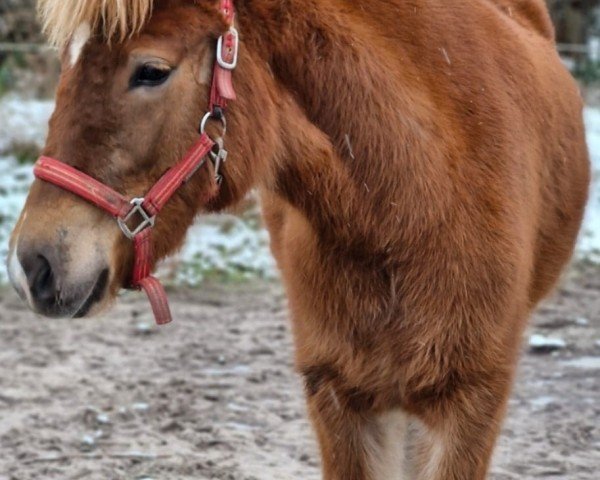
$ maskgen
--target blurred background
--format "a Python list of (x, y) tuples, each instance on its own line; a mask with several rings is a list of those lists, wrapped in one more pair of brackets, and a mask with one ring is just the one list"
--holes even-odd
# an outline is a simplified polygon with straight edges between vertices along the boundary
[[(46, 47), (35, 14), (35, 0), (0, 0), (0, 480), (77, 479), (175, 480), (192, 479), (257, 480), (320, 479), (317, 449), (305, 415), (301, 381), (293, 372), (292, 345), (283, 293), (277, 281), (254, 281), (277, 279), (266, 232), (262, 229), (257, 201), (251, 195), (235, 214), (198, 218), (182, 251), (159, 267), (161, 278), (176, 291), (170, 294), (176, 321), (167, 327), (157, 329), (142, 294), (123, 297), (106, 316), (92, 320), (42, 320), (27, 311), (8, 286), (4, 264), (9, 236), (33, 178), (31, 168), (43, 145), (59, 71), (56, 51)], [(547, 0), (557, 29), (558, 47), (564, 62), (579, 82), (586, 102), (585, 119), (595, 178), (585, 223), (573, 264), (555, 294), (538, 309), (530, 323), (509, 412), (492, 467), (492, 480), (596, 480), (600, 463), (600, 269), (600, 0)]]

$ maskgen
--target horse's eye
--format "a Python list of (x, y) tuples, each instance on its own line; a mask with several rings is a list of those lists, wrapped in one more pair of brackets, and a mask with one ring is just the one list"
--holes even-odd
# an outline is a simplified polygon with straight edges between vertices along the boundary
[(168, 79), (171, 73), (171, 69), (164, 66), (158, 66), (150, 64), (146, 64), (139, 67), (134, 74), (130, 83), (132, 88), (143, 86), (147, 86), (152, 87), (161, 85)]

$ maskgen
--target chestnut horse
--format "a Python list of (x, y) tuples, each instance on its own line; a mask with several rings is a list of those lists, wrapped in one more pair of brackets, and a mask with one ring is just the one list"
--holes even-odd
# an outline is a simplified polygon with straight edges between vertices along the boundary
[[(157, 220), (153, 245), (158, 260), (179, 248), (197, 212), (216, 212), (239, 203), (252, 188), (260, 190), (264, 217), (289, 298), (298, 369), (305, 379), (308, 410), (319, 439), (325, 480), (484, 480), (509, 395), (522, 334), (533, 307), (551, 290), (572, 253), (587, 197), (589, 170), (579, 90), (555, 52), (552, 27), (543, 0), (236, 0), (236, 25), (242, 41), (234, 77), (237, 98), (228, 111), (227, 147), (230, 155), (223, 169), (224, 183), (215, 195), (212, 168), (201, 168), (168, 202)], [(182, 156), (197, 137), (196, 127), (206, 107), (217, 39), (227, 27), (216, 0), (40, 0), (47, 31), (62, 51), (62, 73), (45, 152), (128, 196), (142, 195)], [(101, 311), (130, 279), (133, 247), (110, 216), (75, 195), (36, 179), (12, 238), (9, 268), (13, 283), (34, 310), (50, 316), (87, 316)]]

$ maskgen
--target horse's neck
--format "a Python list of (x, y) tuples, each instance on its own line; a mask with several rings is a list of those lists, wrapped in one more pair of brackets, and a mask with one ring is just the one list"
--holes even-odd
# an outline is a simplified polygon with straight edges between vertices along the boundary
[(251, 35), (260, 35), (260, 46), (265, 52), (272, 69), (280, 83), (295, 96), (310, 121), (330, 137), (336, 149), (348, 161), (355, 160), (357, 165), (367, 163), (376, 168), (376, 163), (398, 155), (390, 151), (390, 137), (395, 145), (410, 143), (423, 133), (420, 121), (427, 124), (425, 100), (419, 97), (416, 79), (410, 75), (411, 67), (408, 61), (401, 65), (398, 59), (398, 47), (360, 7), (339, 8), (350, 3), (337, 0), (289, 0), (285, 2), (274, 2), (263, 0), (254, 3), (273, 7), (247, 11), (251, 17), (245, 26)]
[[(407, 66), (401, 73), (395, 45), (386, 44), (386, 38), (356, 12), (331, 8), (332, 1), (290, 0), (283, 2), (262, 1), (242, 12), (248, 17), (240, 19), (251, 48), (257, 48), (269, 64), (279, 84), (298, 103), (300, 113), (310, 125), (299, 136), (291, 123), (286, 134), (296, 137), (296, 149), (291, 154), (301, 166), (290, 169), (289, 182), (280, 181), (306, 212), (314, 207), (314, 215), (326, 205), (333, 218), (322, 218), (316, 223), (342, 229), (348, 226), (348, 235), (360, 236), (361, 216), (383, 222), (408, 222), (416, 209), (406, 201), (409, 195), (416, 202), (423, 197), (409, 193), (415, 188), (414, 179), (431, 174), (430, 158), (420, 154), (427, 137), (429, 108), (413, 82), (419, 81), (402, 75), (411, 70)], [(312, 151), (305, 141), (310, 137), (317, 147)], [(322, 135), (306, 132), (314, 128)], [(329, 147), (331, 159), (324, 160)]]
[(336, 151), (329, 137), (308, 120), (300, 107), (290, 95), (280, 101), (280, 126), (285, 148), (278, 164), (272, 190), (278, 195), (302, 212), (322, 241), (331, 249), (338, 245), (357, 254), (378, 251), (380, 246), (374, 230), (369, 222), (374, 216), (372, 210), (372, 194), (366, 182), (361, 180), (347, 169), (344, 161)]

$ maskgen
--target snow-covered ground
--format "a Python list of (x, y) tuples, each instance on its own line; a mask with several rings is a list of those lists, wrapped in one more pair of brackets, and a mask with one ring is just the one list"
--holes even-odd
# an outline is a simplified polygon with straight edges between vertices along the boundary
[(588, 145), (592, 162), (593, 176), (593, 180), (590, 195), (590, 199), (586, 213), (583, 229), (578, 246), (578, 254), (586, 256), (600, 263), (600, 108), (586, 108), (584, 115), (586, 126)]
[[(276, 276), (276, 269), (268, 247), (268, 236), (258, 223), (256, 212), (250, 212), (242, 217), (230, 215), (200, 218), (190, 231), (187, 243), (176, 257), (167, 261), (161, 268), (161, 275), (171, 282), (195, 284), (208, 276), (215, 276), (235, 279), (258, 275), (265, 277)], [(26, 197), (28, 187), (32, 180), (31, 165), (17, 160), (21, 156), (14, 151), (27, 151), (27, 145), (43, 146), (47, 122), (53, 108), (53, 101), (26, 100), (13, 96), (7, 96), (0, 99), (0, 188), (0, 258), (6, 258), (8, 238)], [(578, 247), (578, 255), (600, 261), (600, 108), (587, 108), (585, 112), (588, 139), (594, 170), (595, 180), (583, 230)], [(7, 281), (5, 269), (0, 267), (0, 283)]]

